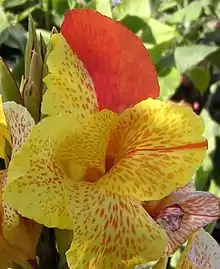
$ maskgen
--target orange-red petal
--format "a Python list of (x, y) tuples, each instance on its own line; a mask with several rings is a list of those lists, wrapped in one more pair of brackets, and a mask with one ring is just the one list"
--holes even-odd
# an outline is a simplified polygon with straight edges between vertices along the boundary
[(61, 28), (61, 32), (74, 52), (85, 65), (94, 82), (100, 109), (106, 108), (118, 113), (125, 108), (135, 104), (149, 97), (153, 98), (159, 96), (159, 88), (154, 67), (150, 60), (149, 55), (141, 42), (135, 34), (119, 23), (92, 10), (80, 10), (74, 9), (66, 13), (64, 21)]

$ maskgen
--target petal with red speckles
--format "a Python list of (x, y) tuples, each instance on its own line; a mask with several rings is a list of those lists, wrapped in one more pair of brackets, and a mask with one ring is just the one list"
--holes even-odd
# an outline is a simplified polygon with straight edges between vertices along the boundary
[[(5, 202), (1, 200), (0, 205), (1, 218), (0, 227), (1, 232), (0, 237), (0, 249), (1, 257), (0, 268), (7, 268), (6, 264), (10, 264), (12, 262), (21, 263), (26, 261), (26, 260), (35, 258), (36, 254), (36, 247), (40, 234), (41, 226), (33, 221), (31, 220), (25, 219), (18, 215), (16, 211), (9, 207)], [(2, 200), (2, 190), (5, 186), (7, 177), (6, 170), (0, 170), (0, 197)]]
[(103, 110), (93, 115), (83, 110), (74, 110), (74, 112), (63, 114), (53, 117), (48, 117), (44, 119), (32, 129), (26, 141), (19, 151), (14, 156), (8, 168), (8, 179), (3, 196), (6, 203), (24, 216), (33, 219), (38, 222), (47, 226), (71, 229), (73, 224), (68, 212), (66, 202), (65, 191), (69, 184), (85, 180), (90, 182), (98, 180), (105, 171), (105, 160), (112, 123), (119, 115), (107, 110)]
[(109, 171), (99, 180), (98, 184), (107, 190), (112, 191), (120, 195), (129, 195), (141, 201), (158, 200), (173, 192), (177, 187), (188, 183), (190, 179), (203, 160), (206, 152), (207, 144), (206, 140), (202, 135), (204, 131), (204, 124), (202, 118), (196, 115), (190, 107), (181, 106), (168, 102), (162, 102), (158, 100), (148, 99), (131, 108), (125, 110), (119, 117), (112, 132), (108, 153), (108, 158), (112, 160), (109, 166)]
[(16, 103), (12, 101), (8, 102), (4, 102), (3, 107), (7, 123), (10, 130), (10, 132), (12, 139), (12, 157), (14, 154), (21, 146), (25, 141), (29, 133), (34, 126), (35, 125), (35, 121), (25, 107)]
[[(70, 268), (86, 268), (95, 269), (112, 268), (116, 269), (122, 268), (126, 268), (132, 264), (157, 260), (164, 254), (167, 242), (167, 238), (165, 233), (161, 227), (147, 214), (141, 204), (132, 198), (128, 197), (121, 197), (101, 189), (96, 186), (84, 183), (83, 185), (79, 183), (77, 188), (73, 189), (69, 189), (69, 208), (75, 222), (74, 227), (74, 239), (70, 249), (67, 253), (67, 259)], [(70, 201), (77, 201), (76, 205)]]
[(94, 113), (97, 109), (98, 105), (93, 83), (91, 78), (86, 69), (83, 63), (82, 63), (74, 52), (72, 52), (69, 46), (61, 34), (56, 34), (52, 36), (51, 41), (54, 47), (49, 56), (48, 57), (47, 62), (49, 73), (44, 79), (47, 89), (43, 97), (42, 106), (42, 113), (50, 116), (54, 116), (63, 113), (70, 112), (74, 109), (78, 108)]
[(180, 199), (179, 204), (184, 212), (181, 224), (179, 230), (172, 232), (167, 231), (169, 238), (169, 242), (168, 251), (171, 255), (177, 248), (185, 242), (191, 233), (197, 230), (202, 227), (205, 227), (206, 225), (219, 218), (220, 210), (219, 198), (212, 194), (207, 192), (193, 192), (191, 193), (184, 193), (182, 196), (182, 203)]
[[(167, 233), (169, 238), (168, 251), (169, 256), (180, 246), (187, 240), (191, 233), (219, 218), (220, 210), (220, 199), (214, 195), (208, 192), (190, 191), (193, 187), (186, 186), (186, 190), (182, 187), (175, 192), (171, 193), (170, 195), (159, 201), (155, 201), (149, 202), (144, 203), (144, 207), (147, 211), (153, 218), (161, 223), (161, 216), (170, 211), (169, 219), (174, 221), (175, 223), (169, 223), (168, 227), (163, 226)], [(173, 210), (169, 210), (178, 205), (184, 215), (180, 215), (176, 214), (173, 219), (172, 216)], [(176, 225), (176, 219), (179, 215), (179, 228), (173, 230), (168, 228)]]
[(218, 244), (210, 234), (205, 231), (206, 230), (201, 229), (201, 230), (194, 234), (190, 237), (185, 249), (182, 254), (180, 258), (179, 262), (177, 266), (177, 269), (219, 269), (220, 261), (220, 248)]

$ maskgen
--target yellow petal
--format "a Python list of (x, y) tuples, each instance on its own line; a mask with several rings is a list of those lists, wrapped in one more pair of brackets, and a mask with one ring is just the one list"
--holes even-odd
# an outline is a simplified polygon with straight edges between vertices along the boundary
[[(167, 237), (165, 233), (144, 210), (141, 203), (132, 198), (119, 196), (98, 188), (94, 185), (84, 182), (78, 185), (78, 189), (71, 189), (69, 195), (69, 209), (73, 216), (74, 224), (74, 239), (70, 249), (67, 253), (67, 258), (70, 269), (79, 268), (88, 269), (119, 268), (127, 268), (133, 263), (139, 261), (152, 261), (160, 258), (164, 254), (167, 242)], [(78, 201), (77, 206), (73, 201)]]
[(92, 113), (97, 110), (97, 101), (92, 80), (89, 75), (82, 62), (78, 58), (72, 51), (61, 34), (52, 36), (52, 41), (54, 44), (54, 48), (48, 58), (47, 62), (49, 70), (49, 75), (45, 77), (44, 81), (48, 89), (44, 95), (42, 105), (42, 113), (52, 116), (56, 115), (60, 113), (69, 112), (75, 108), (80, 108), (88, 111)]
[(13, 147), (12, 153), (12, 157), (17, 150), (18, 150), (25, 141), (27, 136), (33, 127), (34, 127), (35, 123), (34, 119), (32, 117), (25, 107), (16, 103), (12, 101), (8, 102), (5, 102), (3, 105), (5, 115), (12, 139), (12, 149)]
[(217, 269), (219, 268), (220, 260), (220, 248), (218, 244), (210, 234), (205, 231), (206, 230), (201, 229), (190, 237), (186, 247), (181, 256), (179, 262), (177, 266), (177, 269)]
[(3, 210), (4, 208), (2, 219), (2, 230), (4, 238), (7, 240), (12, 247), (20, 251), (25, 255), (26, 259), (27, 260), (35, 258), (36, 254), (36, 248), (40, 234), (41, 229), (41, 225), (38, 224), (31, 220), (27, 219), (25, 219), (20, 216), (12, 209), (5, 204), (3, 204)]
[[(40, 233), (41, 228), (39, 224), (36, 223), (31, 220), (25, 219), (18, 215), (16, 211), (11, 208), (6, 204), (2, 200), (1, 205), (1, 225), (2, 235), (4, 238), (10, 245), (12, 249), (15, 249), (18, 253), (22, 252), (22, 260), (24, 261), (29, 259), (33, 259), (36, 255), (36, 248)], [(2, 189), (6, 182), (6, 171), (2, 170), (0, 174), (1, 184), (1, 198), (2, 196)]]
[(5, 141), (3, 136), (1, 134), (0, 137), (0, 158), (4, 159), (5, 157)]
[(26, 255), (21, 251), (20, 250), (13, 247), (8, 243), (2, 235), (0, 235), (0, 250), (1, 256), (0, 265), (0, 269), (3, 269), (10, 268), (11, 264), (14, 262), (18, 264), (21, 264), (25, 262), (26, 260)]
[(10, 143), (11, 141), (10, 134), (8, 129), (3, 108), (2, 98), (0, 94), (0, 158), (5, 158), (5, 154), (4, 150), (5, 148), (5, 144), (4, 139), (7, 139)]
[(140, 103), (134, 107), (126, 110), (119, 118), (112, 135), (108, 154), (111, 156), (113, 165), (109, 172), (99, 181), (99, 186), (103, 187), (107, 190), (112, 191), (120, 195), (130, 195), (139, 200), (145, 201), (150, 200), (159, 200), (181, 185), (187, 184), (194, 173), (203, 160), (206, 152), (207, 143), (202, 134), (204, 130), (204, 125), (202, 119), (193, 112), (191, 108), (177, 105), (173, 103), (163, 102), (156, 100), (149, 99)]
[(26, 141), (26, 142), (14, 156), (9, 166), (8, 173), (8, 181), (4, 191), (4, 199), (8, 205), (15, 209), (21, 214), (47, 226), (72, 229), (72, 221), (69, 216), (65, 194), (69, 184), (73, 184), (83, 179), (87, 175), (89, 180), (93, 180), (93, 176), (100, 176), (104, 171), (105, 156), (109, 139), (111, 123), (115, 116), (112, 112), (104, 111), (91, 115), (76, 109), (75, 113), (61, 115), (54, 117), (49, 117), (43, 120), (33, 128)]
[(16, 154), (10, 163), (8, 170), (8, 179), (7, 184), (4, 190), (3, 197), (4, 201), (10, 206), (24, 216), (35, 220), (38, 222), (50, 227), (70, 228), (72, 227), (72, 223), (66, 208), (66, 203), (62, 184), (65, 179), (65, 175), (57, 165), (55, 159), (56, 159), (55, 152), (59, 138), (65, 137), (77, 123), (76, 119), (71, 115), (61, 115), (54, 118), (46, 118), (33, 128), (26, 142)]
[(102, 111), (87, 119), (87, 121), (85, 118), (83, 123), (72, 136), (66, 136), (59, 145), (57, 152), (57, 159), (61, 164), (65, 171), (72, 179), (77, 180), (76, 175), (76, 166), (80, 165), (79, 166), (84, 168), (84, 172), (81, 179), (89, 181), (95, 181), (101, 177), (105, 171), (105, 161), (111, 130), (113, 123), (117, 118), (117, 115), (110, 111), (106, 110), (102, 110)]

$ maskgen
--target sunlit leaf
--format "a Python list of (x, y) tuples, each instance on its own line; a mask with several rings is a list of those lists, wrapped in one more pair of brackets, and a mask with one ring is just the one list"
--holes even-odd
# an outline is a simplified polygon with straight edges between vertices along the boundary
[(195, 87), (203, 96), (204, 93), (208, 88), (210, 81), (210, 71), (201, 67), (197, 67), (190, 70), (189, 74), (189, 78), (192, 80)]
[(110, 0), (96, 0), (96, 10), (100, 12), (100, 13), (109, 17), (112, 17), (111, 4)]
[(184, 72), (190, 69), (198, 64), (202, 61), (206, 59), (206, 57), (213, 53), (214, 52), (219, 48), (215, 46), (199, 45), (192, 45), (190, 46), (186, 46), (178, 47), (175, 49), (175, 53), (174, 53), (176, 65), (180, 72)]
[(8, 9), (9, 8), (13, 8), (24, 4), (29, 1), (27, 0), (4, 0), (3, 3), (4, 7)]
[(55, 228), (56, 238), (57, 248), (59, 251), (60, 258), (59, 263), (59, 268), (64, 268), (64, 267), (66, 263), (66, 253), (69, 249), (71, 245), (71, 243), (73, 239), (73, 232), (70, 230), (62, 230), (57, 228), (56, 230)]
[(132, 0), (122, 0), (121, 3), (116, 6), (113, 10), (113, 17), (118, 20), (122, 20), (126, 15), (137, 16), (141, 18), (145, 19), (150, 17), (152, 11), (151, 8), (151, 4), (150, 0), (140, 0), (136, 1)]
[[(216, 51), (208, 56), (207, 59), (211, 64), (215, 66), (219, 69), (220, 69), (220, 60), (219, 62), (220, 56), (220, 49), (219, 47)], [(220, 44), (220, 29), (218, 29), (217, 33), (216, 38), (219, 38), (215, 42)], [(213, 39), (215, 40), (214, 38)]]
[(160, 21), (153, 18), (151, 18), (146, 21), (147, 22), (147, 26), (145, 28), (141, 37), (142, 38), (144, 42), (149, 43), (158, 44), (169, 41), (175, 38), (176, 37), (178, 37), (177, 33), (174, 27), (168, 26), (167, 24), (160, 22)]
[(183, 22), (183, 20), (190, 23), (198, 19), (201, 13), (202, 13), (203, 5), (201, 0), (195, 0), (197, 1), (193, 1), (187, 5), (183, 8), (182, 9), (178, 9), (178, 11), (171, 15), (170, 14), (169, 21), (171, 23), (178, 23)]
[(159, 11), (162, 12), (175, 7), (177, 6), (177, 1), (173, 0), (169, 0), (165, 1), (161, 2), (161, 3), (159, 7)]
[(174, 68), (172, 69), (171, 69), (169, 73), (163, 76), (159, 76), (158, 78), (160, 87), (160, 96), (158, 97), (162, 100), (165, 100), (172, 95), (175, 91), (180, 82), (181, 76), (178, 70)]
[(18, 49), (23, 53), (24, 53), (26, 42), (26, 32), (22, 25), (21, 24), (17, 24), (14, 26), (12, 26), (8, 28), (8, 37), (6, 42), (4, 43), (8, 46), (12, 48)]
[(0, 8), (0, 45), (6, 41), (4, 40), (7, 40), (8, 36), (9, 32), (8, 34), (8, 29), (9, 25), (6, 15), (1, 5)]
[(37, 38), (36, 30), (35, 29), (34, 22), (30, 14), (28, 22), (28, 39), (25, 50), (25, 78), (28, 78), (29, 74), (30, 64), (32, 55), (32, 51), (35, 50), (36, 52), (36, 53), (40, 54), (40, 50)]
[(21, 96), (19, 90), (11, 73), (7, 66), (1, 58), (0, 59), (0, 93), (2, 94), (3, 100), (4, 102), (9, 101), (14, 101), (20, 104), (22, 103)]
[(149, 44), (145, 44), (145, 45), (149, 52), (151, 58), (154, 64), (157, 65), (157, 64), (160, 60), (162, 56), (166, 51), (172, 44), (172, 41), (165, 41), (167, 42), (162, 42), (164, 43), (157, 44), (153, 46), (149, 46)]
[(208, 185), (213, 167), (213, 165), (211, 157), (212, 152), (215, 150), (216, 146), (216, 140), (215, 138), (218, 132), (218, 124), (215, 123), (211, 118), (207, 110), (203, 110), (201, 114), (202, 117), (205, 123), (205, 129), (204, 136), (207, 138), (208, 142), (208, 151), (206, 156), (201, 167), (198, 169), (195, 175), (195, 185), (197, 190), (207, 190)]
[(83, 6), (83, 8), (88, 9), (92, 9), (96, 10), (102, 14), (107, 16), (111, 18), (112, 17), (111, 4), (111, 0), (93, 0), (91, 1), (90, 1)]

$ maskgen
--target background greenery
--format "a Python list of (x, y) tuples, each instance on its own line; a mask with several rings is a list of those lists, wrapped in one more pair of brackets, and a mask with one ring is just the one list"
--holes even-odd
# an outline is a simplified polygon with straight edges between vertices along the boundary
[[(72, 8), (92, 8), (123, 23), (140, 37), (148, 50), (157, 70), (159, 83), (161, 88), (160, 99), (164, 100), (169, 99), (176, 101), (185, 101), (191, 104), (195, 112), (203, 116), (206, 124), (206, 133), (209, 143), (208, 155), (202, 166), (195, 175), (196, 186), (198, 190), (207, 190), (220, 196), (220, 120), (220, 18), (220, 1), (216, 0), (142, 0), (97, 0), (89, 1), (77, 0), (0, 0), (0, 55), (11, 69), (18, 84), (20, 84), (21, 76), (24, 72), (24, 54), (27, 37), (28, 15), (32, 13), (37, 33), (41, 34), (47, 44), (53, 25), (59, 30), (65, 11)], [(220, 243), (219, 224), (215, 223), (206, 227)], [(175, 256), (170, 263), (170, 267), (175, 267)]]

